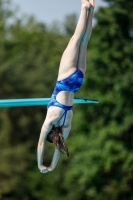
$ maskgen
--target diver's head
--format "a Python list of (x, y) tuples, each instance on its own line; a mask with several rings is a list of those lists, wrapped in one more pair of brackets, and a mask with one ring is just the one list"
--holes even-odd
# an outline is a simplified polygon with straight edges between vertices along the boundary
[(67, 157), (69, 157), (69, 154), (67, 146), (65, 141), (62, 135), (62, 127), (57, 127), (53, 126), (51, 130), (48, 134), (46, 140), (51, 143), (54, 143), (55, 147), (61, 152), (66, 154)]

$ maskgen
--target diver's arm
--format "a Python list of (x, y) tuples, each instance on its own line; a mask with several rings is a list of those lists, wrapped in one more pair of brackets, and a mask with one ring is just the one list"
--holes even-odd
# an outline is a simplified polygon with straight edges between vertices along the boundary
[(60, 152), (56, 147), (55, 149), (52, 161), (50, 167), (48, 167), (48, 170), (49, 172), (54, 170), (56, 166), (59, 159), (60, 153)]
[(70, 127), (63, 127), (62, 130), (62, 134), (65, 140), (66, 140), (68, 136), (71, 129), (71, 125), (68, 126)]
[(41, 172), (46, 173), (48, 172), (47, 166), (46, 168), (43, 164), (43, 158), (45, 146), (47, 134), (48, 134), (52, 127), (52, 125), (50, 123), (45, 126), (45, 124), (43, 125), (41, 130), (40, 137), (38, 143), (37, 152), (37, 156), (38, 168), (39, 168)]

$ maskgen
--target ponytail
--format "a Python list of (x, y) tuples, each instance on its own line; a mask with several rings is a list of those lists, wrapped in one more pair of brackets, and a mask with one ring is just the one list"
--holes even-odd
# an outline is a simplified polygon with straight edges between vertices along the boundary
[(54, 125), (51, 131), (50, 131), (46, 139), (48, 141), (51, 143), (53, 143), (57, 149), (61, 152), (66, 154), (67, 157), (69, 157), (69, 154), (67, 146), (63, 136), (62, 135), (62, 128), (60, 127), (54, 127)]

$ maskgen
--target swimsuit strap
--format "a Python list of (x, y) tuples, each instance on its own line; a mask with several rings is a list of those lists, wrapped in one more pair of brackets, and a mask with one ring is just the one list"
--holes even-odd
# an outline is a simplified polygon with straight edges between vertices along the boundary
[(64, 118), (62, 126), (64, 126), (65, 120), (66, 120), (67, 110), (65, 110), (61, 117), (58, 121), (56, 125), (60, 122), (64, 115)]

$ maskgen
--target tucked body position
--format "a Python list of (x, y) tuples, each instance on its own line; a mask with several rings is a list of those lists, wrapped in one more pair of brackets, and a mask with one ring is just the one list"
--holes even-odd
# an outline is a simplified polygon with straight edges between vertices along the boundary
[[(79, 90), (82, 85), (84, 78), (86, 70), (86, 55), (87, 45), (91, 35), (92, 27), (92, 20), (94, 8), (94, 0), (81, 0), (81, 11), (80, 15), (75, 31), (68, 44), (62, 56), (59, 68), (58, 76), (56, 84), (49, 103), (47, 107), (47, 112), (45, 120), (42, 127), (39, 140), (37, 149), (37, 153), (38, 167), (41, 173), (46, 173), (54, 170), (56, 166), (61, 152), (65, 153), (68, 158), (69, 156), (68, 148), (65, 141), (68, 136), (71, 129), (71, 123), (73, 115), (73, 104), (74, 94)], [(55, 145), (55, 149), (52, 161), (50, 167), (45, 167), (43, 164), (43, 159), (46, 142), (47, 140)]]

